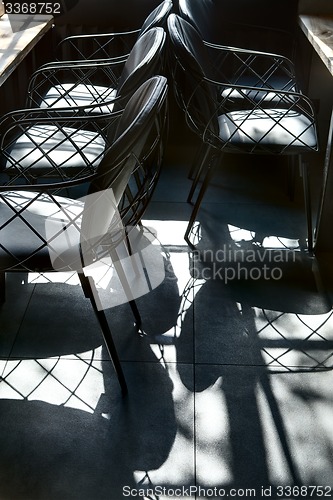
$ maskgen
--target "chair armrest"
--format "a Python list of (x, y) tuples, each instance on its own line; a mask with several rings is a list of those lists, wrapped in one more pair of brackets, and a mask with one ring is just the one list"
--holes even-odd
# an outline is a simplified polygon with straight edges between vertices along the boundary
[(2, 185), (0, 183), (0, 192), (17, 191), (30, 191), (33, 189), (34, 192), (45, 192), (50, 191), (54, 192), (88, 183), (92, 182), (98, 178), (98, 174), (93, 174), (85, 176), (76, 179), (64, 180), (60, 182), (56, 182), (37, 184), (33, 184), (33, 188), (31, 184), (17, 184), (16, 182), (14, 186), (10, 184)]
[[(27, 184), (34, 184), (40, 179), (48, 178), (53, 175), (64, 180), (85, 176), (94, 171), (93, 165), (105, 152), (112, 143), (113, 132), (117, 126), (122, 111), (117, 111), (107, 114), (98, 113), (98, 105), (88, 107), (69, 108), (36, 108), (12, 111), (3, 116), (0, 121), (0, 171), (9, 175), (12, 184), (25, 180)], [(75, 158), (74, 164), (79, 166), (73, 169), (67, 167), (68, 162), (73, 165), (71, 158)], [(45, 159), (46, 168), (40, 168), (41, 158)]]
[(139, 34), (140, 30), (109, 33), (95, 34), (75, 35), (67, 37), (59, 42), (56, 48), (56, 58), (59, 60), (80, 60), (101, 59), (113, 57), (119, 57), (126, 58), (133, 46)]
[[(251, 120), (251, 116), (255, 117), (257, 113), (268, 117), (278, 125), (285, 116), (303, 116), (308, 122), (307, 128), (315, 125), (316, 112), (312, 102), (307, 96), (299, 92), (279, 90), (264, 87), (231, 84), (228, 82), (218, 81), (203, 77), (194, 90), (190, 93), (181, 95), (182, 99), (182, 106), (185, 111), (187, 123), (192, 130), (201, 136), (204, 141), (214, 146), (216, 140), (219, 145), (219, 133), (218, 120), (220, 116), (235, 113), (244, 116), (244, 120)], [(237, 107), (233, 102), (236, 95)]]
[[(80, 84), (85, 86), (90, 85), (95, 85), (97, 81), (103, 83), (108, 87), (116, 88), (118, 79), (121, 73), (123, 66), (123, 62), (119, 60), (99, 60), (82, 63), (74, 62), (56, 62), (44, 65), (37, 69), (32, 75), (29, 81), (26, 102), (26, 107), (31, 107), (40, 106), (47, 91), (52, 87), (60, 85), (62, 88), (62, 96), (66, 96), (76, 86)], [(64, 82), (68, 82), (71, 84), (67, 91), (63, 86)]]
[(231, 83), (237, 84), (247, 79), (249, 85), (262, 86), (269, 88), (275, 88), (278, 81), (283, 81), (281, 90), (288, 90), (292, 89), (298, 91), (294, 65), (291, 60), (286, 57), (277, 54), (226, 46), (205, 42), (205, 45), (210, 56), (210, 76), (220, 78)]

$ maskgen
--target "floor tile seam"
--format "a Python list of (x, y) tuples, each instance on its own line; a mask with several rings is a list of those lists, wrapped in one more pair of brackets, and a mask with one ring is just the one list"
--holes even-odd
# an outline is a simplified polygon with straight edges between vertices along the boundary
[(277, 374), (300, 373), (320, 373), (333, 372), (333, 367), (323, 368), (310, 367), (306, 365), (289, 365), (282, 369), (278, 364), (274, 365), (270, 365), (271, 369), (267, 364), (259, 364), (254, 363), (250, 364), (240, 363), (230, 363), (208, 362), (200, 362), (196, 361), (192, 364), (196, 367), (206, 366), (219, 367), (251, 368), (258, 368), (265, 369), (265, 372), (271, 374)]
[[(122, 365), (131, 364), (139, 364), (148, 365), (165, 364), (169, 366), (188, 366), (199, 367), (203, 366), (222, 367), (249, 368), (256, 368), (265, 369), (265, 372), (273, 374), (281, 373), (292, 373), (296, 371), (304, 373), (314, 373), (333, 372), (333, 367), (313, 367), (301, 364), (287, 365), (283, 368), (277, 364), (268, 365), (264, 363), (232, 363), (209, 361), (185, 361), (187, 360), (179, 361), (165, 360), (162, 364), (160, 360), (147, 360), (123, 359), (119, 358)], [(43, 357), (19, 356), (14, 356), (12, 357), (0, 358), (0, 360), (5, 362), (2, 372), (2, 375), (6, 367), (6, 362), (35, 361), (52, 360), (56, 361), (60, 356)], [(112, 359), (94, 358), (85, 358), (67, 357), (65, 358), (61, 359), (62, 362), (80, 362), (89, 363), (94, 362), (109, 363), (112, 365)]]
[[(196, 333), (195, 322), (195, 294), (194, 287), (192, 287), (191, 294), (192, 294), (191, 299), (193, 305), (192, 324), (193, 339), (192, 348), (192, 358), (193, 362), (191, 363), (192, 367), (193, 389), (193, 394), (194, 392), (193, 399), (193, 451), (194, 481), (194, 485), (197, 486), (197, 451), (196, 453), (197, 447), (197, 426), (196, 413), (197, 415), (196, 406), (196, 368), (195, 364), (196, 350), (196, 338), (195, 331)], [(197, 494), (195, 496), (197, 499)]]

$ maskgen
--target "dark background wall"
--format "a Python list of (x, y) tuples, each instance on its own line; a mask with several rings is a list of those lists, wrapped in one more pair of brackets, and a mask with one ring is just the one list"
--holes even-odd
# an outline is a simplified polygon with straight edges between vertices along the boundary
[(72, 24), (75, 25), (96, 25), (102, 27), (109, 27), (113, 29), (135, 29), (140, 27), (146, 17), (161, 0), (61, 0), (62, 5), (65, 13), (56, 19), (56, 25)]

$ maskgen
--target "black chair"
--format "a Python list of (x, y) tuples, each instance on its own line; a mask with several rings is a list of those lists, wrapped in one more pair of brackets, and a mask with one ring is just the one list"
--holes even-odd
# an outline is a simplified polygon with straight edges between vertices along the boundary
[[(214, 80), (229, 82), (234, 85), (241, 85), (299, 92), (301, 87), (296, 76), (296, 68), (292, 61), (280, 53), (262, 52), (267, 47), (259, 35), (259, 44), (255, 46), (261, 50), (253, 50), (252, 42), (255, 38), (253, 34), (248, 36), (250, 42), (243, 45), (252, 49), (240, 48), (243, 34), (247, 32), (243, 25), (235, 27), (228, 14), (228, 9), (233, 9), (230, 3), (211, 0), (205, 0), (198, 2), (191, 0), (179, 0), (179, 7), (180, 16), (195, 27), (202, 36), (205, 47), (207, 60), (204, 69), (205, 75)], [(229, 88), (223, 88), (223, 95), (230, 97), (229, 106), (232, 98), (236, 110), (245, 105), (242, 101), (242, 94), (236, 89)], [(251, 92), (252, 99), (260, 101), (264, 99), (270, 101), (275, 100), (275, 106), (279, 106), (279, 98), (273, 93), (265, 96), (259, 92)], [(241, 1), (240, 8), (240, 12), (250, 10), (252, 14), (247, 13), (246, 18), (252, 19), (259, 7), (260, 0), (244, 7)], [(295, 183), (295, 169), (292, 163), (289, 169), (289, 187), (290, 199), (294, 197)], [(264, 19), (270, 17), (271, 23), (276, 22), (267, 14), (271, 10), (266, 8), (259, 9)], [(278, 28), (278, 37), (285, 39), (285, 32)], [(272, 30), (263, 29), (268, 36), (272, 36)], [(204, 153), (201, 148), (198, 155), (199, 162)], [(227, 33), (231, 30), (235, 37), (231, 39)], [(190, 173), (191, 178), (196, 167), (194, 166)]]
[[(314, 111), (310, 100), (301, 93), (255, 86), (237, 85), (218, 79), (218, 71), (213, 75), (204, 69), (211, 67), (208, 53), (200, 35), (194, 27), (175, 14), (171, 14), (168, 19), (168, 28), (174, 58), (171, 64), (175, 93), (179, 104), (185, 111), (187, 123), (194, 132), (201, 137), (204, 149), (199, 162), (188, 200), (191, 201), (202, 174), (204, 179), (193, 209), (185, 237), (188, 244), (193, 247), (189, 237), (196, 216), (215, 167), (221, 160), (223, 153), (235, 153), (281, 155), (291, 155), (300, 159), (301, 154), (318, 150)], [(308, 246), (310, 252), (313, 248), (313, 236), (309, 185), (306, 164), (302, 163), (308, 231)], [(233, 98), (235, 92), (242, 97), (235, 105)], [(218, 69), (223, 73), (223, 67)]]
[[(280, 16), (272, 15), (271, 8), (268, 2), (257, 0), (253, 2), (244, 2), (240, 0), (233, 2), (206, 0), (198, 2), (194, 0), (179, 0), (179, 13), (182, 18), (191, 24), (199, 31), (210, 54), (211, 61), (217, 58), (220, 66), (223, 58), (224, 80), (236, 84), (243, 84), (253, 86), (263, 86), (274, 89), (299, 91), (299, 86), (294, 63), (286, 55), (287, 51), (282, 50), (283, 45), (286, 41), (286, 32), (292, 32), (291, 24), (295, 30), (297, 26), (297, 1), (287, 0), (289, 6), (287, 13), (292, 10), (296, 17), (293, 21), (285, 13), (285, 9), (279, 6), (279, 12), (283, 12), (285, 19), (281, 26), (287, 25), (286, 30), (278, 29), (281, 20)], [(275, 27), (279, 35), (279, 44), (266, 43), (266, 38), (274, 40)], [(247, 34), (247, 29), (252, 20), (254, 33)], [(260, 22), (262, 28), (266, 35), (261, 37)], [(235, 11), (233, 16), (228, 15), (228, 10)], [(291, 48), (291, 43), (288, 39), (287, 48)], [(244, 17), (244, 23), (239, 22)], [(238, 23), (235, 27), (236, 18)], [(233, 34), (232, 39), (229, 33)]]
[(3, 116), (0, 121), (0, 183), (20, 183), (25, 182), (29, 184), (48, 181), (51, 177), (60, 180), (68, 180), (84, 177), (95, 172), (99, 164), (113, 141), (112, 137), (114, 133), (121, 115), (121, 110), (108, 111), (108, 104), (113, 107), (114, 101), (105, 101), (102, 111), (100, 104), (70, 108), (36, 108), (13, 111)]
[(179, 0), (179, 14), (198, 29), (205, 41), (221, 45), (239, 47), (246, 49), (270, 52), (283, 55), (294, 60), (296, 47), (296, 34), (298, 26), (298, 0), (280, 0), (276, 4), (263, 0), (235, 0), (231, 1), (225, 0)]
[[(121, 281), (126, 291), (126, 276), (117, 260), (117, 246), (126, 239), (126, 230), (119, 230), (119, 224), (137, 224), (150, 198), (153, 186), (156, 182), (160, 166), (159, 145), (162, 139), (166, 115), (167, 83), (165, 77), (154, 77), (142, 85), (130, 100), (119, 122), (116, 139), (98, 167), (95, 173), (83, 179), (41, 184), (10, 184), (0, 186), (0, 271), (2, 299), (5, 300), (5, 273), (17, 271), (30, 272), (44, 272), (56, 270), (65, 270), (77, 271), (85, 294), (90, 300), (98, 320), (123, 393), (128, 392), (125, 380), (104, 310), (100, 306), (93, 277), (85, 275), (88, 266), (101, 265), (109, 255), (120, 272)], [(88, 181), (89, 185), (85, 201), (62, 196), (64, 190), (74, 185), (78, 188), (86, 186)], [(141, 319), (134, 300), (129, 296), (129, 302), (135, 317), (137, 328), (140, 328)]]
[[(117, 89), (90, 86), (87, 74), (81, 79), (85, 83), (55, 85), (43, 98), (44, 75), (47, 85), (58, 82), (58, 74), (64, 74), (57, 69), (36, 75), (33, 90), (30, 95), (33, 104), (39, 103), (42, 107), (15, 111), (4, 116), (0, 121), (0, 171), (15, 180), (29, 177), (28, 183), (35, 178), (40, 181), (42, 177), (58, 176), (62, 180), (71, 178), (84, 176), (95, 171), (105, 151), (112, 142), (112, 130), (115, 130), (121, 111), (132, 93), (145, 81), (159, 72), (166, 34), (163, 28), (153, 28), (139, 39), (132, 51), (117, 82)], [(84, 71), (78, 66), (75, 72), (79, 74)], [(99, 70), (95, 66), (92, 73)], [(40, 77), (42, 84), (37, 83)], [(73, 76), (72, 69), (69, 74)]]
[(164, 0), (147, 16), (140, 29), (129, 31), (106, 33), (100, 33), (77, 35), (68, 36), (59, 42), (56, 49), (57, 60), (67, 61), (84, 60), (91, 60), (115, 58), (122, 60), (126, 60), (136, 40), (150, 29), (154, 27), (161, 27), (166, 28), (166, 21), (173, 8), (173, 4), (171, 0)]
[(115, 104), (118, 109), (123, 107), (130, 95), (145, 81), (156, 74), (161, 74), (164, 60), (165, 30), (159, 26), (151, 29), (140, 36), (131, 51), (125, 62), (111, 59), (92, 62), (58, 63), (42, 66), (32, 76), (29, 83), (27, 101), (27, 107), (71, 107), (93, 105), (114, 100), (114, 103), (109, 102), (107, 106), (100, 106), (100, 112), (111, 112)]

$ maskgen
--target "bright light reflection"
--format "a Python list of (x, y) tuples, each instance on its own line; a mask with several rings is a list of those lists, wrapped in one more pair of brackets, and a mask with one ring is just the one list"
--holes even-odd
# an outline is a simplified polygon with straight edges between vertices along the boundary
[(163, 245), (170, 245), (183, 246), (187, 251), (187, 245), (184, 239), (184, 235), (186, 230), (187, 225), (187, 221), (169, 220), (149, 220), (145, 219), (147, 220), (143, 220), (143, 224), (154, 229), (157, 233), (158, 244), (159, 243)]
[(225, 399), (221, 386), (221, 379), (218, 379), (215, 384), (204, 392), (196, 394), (196, 423), (197, 445), (197, 471), (199, 482), (207, 485), (228, 483), (233, 481), (231, 466), (227, 458), (230, 454), (229, 445), (229, 434), (230, 430)]
[(250, 241), (254, 239), (254, 237), (255, 233), (251, 231), (239, 228), (235, 226), (228, 224), (228, 228), (230, 235), (234, 241), (242, 241), (242, 240), (246, 241)]
[(41, 401), (58, 406), (61, 405), (93, 413), (101, 396), (105, 391), (103, 373), (100, 360), (96, 358), (96, 351), (88, 351), (85, 359), (81, 359), (77, 356), (63, 356), (43, 359), (15, 360), (8, 360), (2, 376), (3, 380), (0, 386), (0, 398), (36, 401)]

